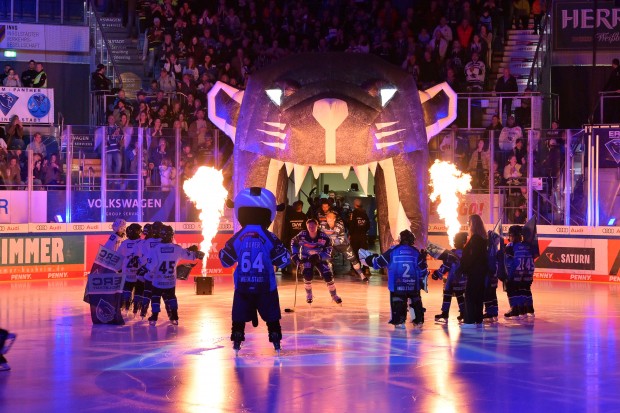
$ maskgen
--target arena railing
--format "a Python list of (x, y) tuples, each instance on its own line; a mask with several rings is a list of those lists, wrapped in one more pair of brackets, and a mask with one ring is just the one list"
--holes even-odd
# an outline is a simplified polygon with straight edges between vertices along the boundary
[(600, 91), (599, 94), (599, 117), (600, 123), (620, 123), (620, 93), (617, 91)]
[[(479, 128), (461, 129), (453, 127), (444, 131), (429, 141), (431, 163), (436, 159), (452, 162), (462, 171), (472, 175), (472, 195), (485, 195), (489, 205), (488, 218), (495, 223), (500, 217), (503, 223), (522, 223), (535, 215), (539, 223), (549, 225), (586, 225), (587, 203), (584, 197), (587, 187), (587, 168), (585, 164), (586, 147), (585, 136), (582, 130), (542, 129), (526, 129), (521, 131), (522, 146), (519, 167), (511, 167), (510, 160), (517, 135), (510, 136), (508, 131), (483, 129)], [(479, 164), (477, 150), (478, 144), (482, 149)]]

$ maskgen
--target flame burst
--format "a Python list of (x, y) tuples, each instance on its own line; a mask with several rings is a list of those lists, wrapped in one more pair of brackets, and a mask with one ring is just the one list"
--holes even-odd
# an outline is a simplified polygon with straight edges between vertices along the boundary
[(444, 220), (447, 230), (450, 246), (454, 247), (453, 242), (454, 236), (460, 231), (461, 225), (458, 220), (459, 194), (464, 194), (472, 189), (471, 184), (472, 177), (468, 174), (464, 174), (456, 168), (456, 166), (448, 162), (436, 160), (429, 170), (431, 181), (430, 185), (434, 188), (430, 198), (433, 203), (439, 196), (440, 200), (437, 210), (439, 217)]
[(183, 187), (184, 191), (200, 212), (199, 218), (202, 223), (202, 230), (203, 240), (200, 245), (200, 249), (206, 254), (203, 260), (203, 273), (206, 269), (206, 265), (213, 239), (217, 233), (221, 217), (224, 210), (225, 201), (228, 195), (227, 191), (223, 185), (223, 177), (222, 172), (211, 167), (200, 166), (194, 176), (183, 183)]

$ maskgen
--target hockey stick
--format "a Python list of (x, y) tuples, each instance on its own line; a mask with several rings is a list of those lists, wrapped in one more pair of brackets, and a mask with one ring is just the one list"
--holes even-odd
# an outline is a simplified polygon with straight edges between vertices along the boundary
[(295, 312), (296, 302), (297, 295), (298, 279), (298, 274), (299, 266), (297, 266), (295, 270), (295, 276), (296, 280), (295, 285), (294, 299), (294, 303), (293, 308), (285, 308), (285, 310), (283, 310), (287, 313), (291, 313)]

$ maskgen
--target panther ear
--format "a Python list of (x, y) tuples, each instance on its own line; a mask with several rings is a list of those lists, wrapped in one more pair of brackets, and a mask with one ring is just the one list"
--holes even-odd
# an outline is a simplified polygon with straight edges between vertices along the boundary
[(210, 121), (232, 139), (233, 143), (235, 142), (236, 129), (241, 103), (243, 98), (244, 92), (222, 82), (218, 81), (208, 92), (208, 117)]
[(457, 115), (457, 95), (446, 82), (445, 82), (424, 91), (419, 91), (420, 99), (423, 107), (427, 136), (427, 141), (439, 133), (456, 119)]

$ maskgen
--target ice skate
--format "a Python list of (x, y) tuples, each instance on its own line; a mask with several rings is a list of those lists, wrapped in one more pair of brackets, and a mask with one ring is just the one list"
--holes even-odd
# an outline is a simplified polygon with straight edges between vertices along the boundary
[(510, 311), (504, 314), (504, 319), (519, 320), (520, 318), (520, 316), (518, 311), (516, 307), (512, 307)]
[(406, 327), (405, 323), (399, 323), (401, 324), (396, 324), (394, 325), (395, 329), (406, 329)]
[(442, 312), (441, 314), (435, 315), (435, 322), (442, 323), (446, 323), (448, 322), (449, 314), (448, 312)]
[(367, 283), (369, 282), (369, 279), (363, 272), (359, 271), (359, 276), (362, 282)]
[(414, 321), (413, 324), (414, 328), (417, 329), (422, 329), (423, 325), (424, 325), (424, 321)]
[(0, 350), (0, 355), (5, 355), (3, 354), (9, 353), (8, 352), (14, 343), (16, 338), (16, 334), (12, 333), (8, 333), (5, 340), (4, 345)]
[(7, 371), (11, 370), (11, 367), (7, 364), (9, 363), (3, 362), (5, 363), (0, 363), (0, 371)]
[(281, 346), (280, 341), (274, 341), (273, 344), (275, 350), (276, 350), (278, 358), (280, 356)]
[(151, 326), (155, 326), (157, 322), (158, 316), (157, 312), (150, 317), (148, 319), (150, 327)]
[(463, 323), (464, 321), (464, 317), (461, 312), (458, 317), (457, 315), (457, 320), (459, 323)]
[(498, 317), (496, 316), (492, 316), (488, 314), (484, 314), (483, 317), (483, 323), (487, 324), (491, 324), (496, 322), (498, 321)]
[(312, 293), (307, 293), (306, 301), (308, 304), (312, 304), (313, 300), (313, 296)]
[(170, 324), (176, 326), (178, 326), (179, 322), (178, 324), (178, 320), (174, 319), (170, 319)]
[(526, 317), (531, 319), (535, 318), (535, 313), (533, 305), (526, 305), (526, 309), (525, 314)]
[(334, 294), (333, 296), (332, 294), (332, 299), (336, 304), (341, 305), (342, 305), (342, 300), (338, 295)]

